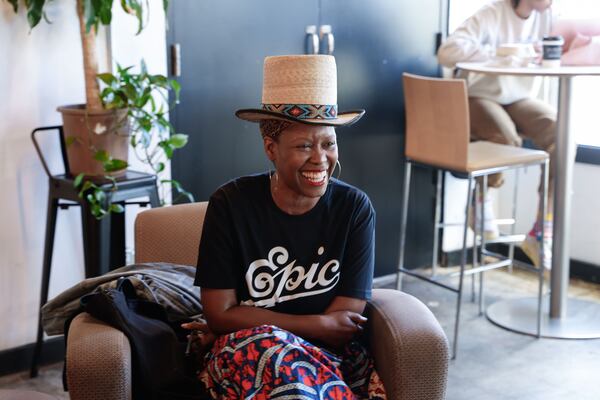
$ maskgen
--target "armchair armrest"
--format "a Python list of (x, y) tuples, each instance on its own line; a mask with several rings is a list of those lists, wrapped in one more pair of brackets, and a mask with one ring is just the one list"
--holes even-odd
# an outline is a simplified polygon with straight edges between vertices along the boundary
[(370, 348), (374, 358), (376, 368), (385, 386), (388, 399), (403, 400), (441, 400), (445, 398), (449, 356), (449, 348), (447, 339), (441, 327), (429, 309), (420, 301), (405, 293), (389, 289), (374, 289), (372, 300), (368, 303), (369, 331)]
[(68, 332), (67, 350), (66, 359), (67, 365), (66, 376), (71, 400), (131, 400), (132, 396), (131, 375), (131, 349), (128, 339), (122, 332), (107, 325), (86, 313), (82, 313), (73, 319)]

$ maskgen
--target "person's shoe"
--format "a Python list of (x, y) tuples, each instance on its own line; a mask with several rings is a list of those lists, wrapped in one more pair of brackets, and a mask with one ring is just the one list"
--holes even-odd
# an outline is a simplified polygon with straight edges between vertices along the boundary
[(552, 258), (552, 220), (551, 216), (546, 218), (544, 225), (544, 233), (543, 237), (544, 243), (544, 253), (542, 262), (540, 262), (540, 246), (542, 238), (542, 230), (539, 228), (537, 222), (521, 244), (521, 248), (523, 251), (531, 261), (534, 266), (539, 267), (543, 264), (545, 270), (550, 270)]
[[(492, 197), (488, 192), (483, 203), (484, 213), (485, 217), (484, 222), (484, 236), (487, 241), (493, 240), (499, 238), (499, 230), (498, 226), (496, 222), (496, 218), (494, 210)], [(477, 224), (478, 224), (477, 229), (478, 231), (480, 229), (479, 222), (481, 218), (480, 212), (481, 204), (482, 200), (480, 196), (476, 196), (477, 200), (474, 206)], [(474, 231), (474, 219), (472, 215), (470, 215), (469, 221), (469, 225)]]

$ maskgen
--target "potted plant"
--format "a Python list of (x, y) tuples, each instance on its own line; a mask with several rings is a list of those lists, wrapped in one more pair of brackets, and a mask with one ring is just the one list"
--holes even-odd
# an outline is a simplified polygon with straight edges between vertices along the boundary
[[(129, 142), (137, 158), (152, 169), (155, 174), (160, 174), (165, 168), (165, 162), (171, 159), (175, 150), (184, 147), (187, 143), (187, 135), (175, 132), (173, 127), (167, 119), (167, 113), (173, 108), (165, 106), (168, 104), (167, 92), (172, 90), (174, 99), (170, 106), (175, 106), (178, 100), (180, 88), (178, 83), (163, 76), (150, 74), (142, 60), (139, 73), (131, 73), (131, 67), (124, 68), (117, 65), (117, 74), (105, 73), (99, 74), (98, 78), (104, 87), (99, 94), (104, 110), (116, 110), (120, 113), (114, 121), (115, 135), (119, 134), (123, 127), (127, 127)], [(85, 196), (91, 207), (91, 211), (97, 218), (101, 218), (112, 212), (123, 212), (122, 207), (117, 204), (108, 204), (105, 193), (84, 173), (79, 173), (75, 179), (75, 186), (80, 189), (80, 197)], [(95, 162), (101, 165), (104, 172), (108, 174), (124, 170), (127, 166), (127, 161), (116, 158), (108, 150), (92, 148)], [(163, 192), (161, 198), (165, 199), (165, 185), (172, 187), (176, 193), (173, 202), (184, 197), (193, 202), (192, 195), (183, 189), (177, 181), (170, 179), (162, 179), (158, 181)], [(69, 137), (67, 144), (69, 149), (78, 138)], [(115, 176), (105, 175), (104, 178), (110, 179), (116, 188)], [(161, 101), (156, 101), (158, 97)]]
[[(179, 89), (177, 82), (160, 75), (150, 75), (143, 62), (139, 73), (133, 74), (130, 68), (118, 67), (115, 75), (109, 73), (99, 74), (96, 46), (96, 36), (99, 25), (110, 25), (112, 17), (112, 0), (75, 0), (82, 43), (86, 104), (58, 106), (63, 118), (63, 130), (67, 151), (70, 173), (76, 176), (75, 183), (80, 189), (80, 196), (85, 196), (90, 203), (92, 212), (99, 219), (113, 212), (122, 212), (121, 206), (108, 204), (105, 195), (94, 182), (98, 179), (107, 178), (115, 182), (115, 177), (124, 172), (128, 165), (128, 146), (133, 145), (136, 155), (157, 174), (163, 170), (165, 160), (171, 158), (174, 150), (187, 144), (187, 135), (175, 134), (171, 125), (166, 119), (168, 109), (157, 103), (153, 96), (160, 95), (166, 97), (166, 91), (173, 90), (177, 100)], [(29, 26), (34, 29), (44, 17), (45, 0), (7, 0), (18, 12), (20, 2), (26, 7)], [(144, 16), (148, 5), (147, 0), (120, 0), (123, 11), (134, 16), (138, 23), (138, 34), (144, 29)], [(170, 184), (178, 193), (191, 199), (191, 195), (183, 190), (177, 181), (161, 179), (160, 184)], [(163, 9), (168, 8), (168, 0), (163, 0)], [(100, 81), (105, 86), (101, 91)]]

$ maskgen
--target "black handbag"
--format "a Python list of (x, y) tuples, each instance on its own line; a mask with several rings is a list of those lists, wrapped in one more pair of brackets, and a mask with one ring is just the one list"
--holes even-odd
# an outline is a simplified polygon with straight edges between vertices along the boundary
[(154, 400), (197, 399), (206, 398), (203, 386), (195, 376), (195, 366), (192, 359), (184, 356), (187, 332), (178, 326), (186, 320), (179, 319), (171, 322), (164, 307), (159, 304), (137, 298), (133, 284), (126, 278), (120, 278), (115, 289), (102, 289), (81, 298), (82, 310), (123, 332), (129, 340), (132, 353), (132, 388), (133, 400)]

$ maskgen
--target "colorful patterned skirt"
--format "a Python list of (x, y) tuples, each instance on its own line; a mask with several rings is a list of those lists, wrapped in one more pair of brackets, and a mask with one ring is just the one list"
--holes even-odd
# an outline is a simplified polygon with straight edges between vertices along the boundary
[(273, 326), (264, 325), (259, 327), (241, 330), (218, 338), (205, 358), (206, 366), (199, 376), (213, 399), (385, 399), (385, 391), (382, 383), (374, 368), (374, 364), (365, 347), (356, 341), (349, 343), (339, 355), (316, 346), (289, 332)]

